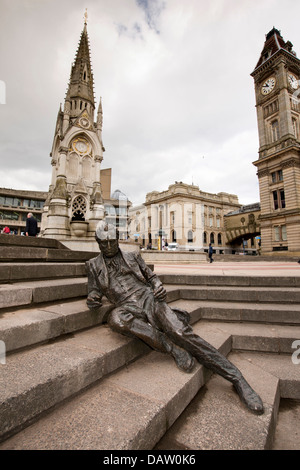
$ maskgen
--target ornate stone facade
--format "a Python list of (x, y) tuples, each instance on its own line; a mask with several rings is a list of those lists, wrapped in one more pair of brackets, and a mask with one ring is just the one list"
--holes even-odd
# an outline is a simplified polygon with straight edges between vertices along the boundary
[(93, 75), (91, 66), (89, 45), (86, 22), (81, 36), (74, 63), (71, 68), (71, 74), (63, 109), (59, 108), (56, 124), (52, 150), (50, 154), (52, 167), (52, 179), (49, 189), (48, 197), (45, 203), (42, 224), (42, 236), (53, 238), (61, 240), (94, 238), (95, 229), (97, 224), (104, 216), (104, 209), (100, 177), (100, 170), (104, 149), (102, 138), (102, 127), (103, 117), (101, 99), (98, 108), (96, 123), (94, 117), (95, 108)]
[(300, 93), (299, 83), (300, 75), (300, 62), (292, 48), (292, 43), (284, 41), (279, 31), (274, 28), (267, 34), (263, 49), (258, 62), (252, 74), (255, 85), (257, 115), (259, 138), (259, 158), (253, 163), (257, 168), (257, 173), (259, 181), (261, 212), (260, 218), (261, 230), (262, 254), (270, 255), (274, 254), (295, 255), (300, 255), (300, 121), (300, 102), (298, 97)]

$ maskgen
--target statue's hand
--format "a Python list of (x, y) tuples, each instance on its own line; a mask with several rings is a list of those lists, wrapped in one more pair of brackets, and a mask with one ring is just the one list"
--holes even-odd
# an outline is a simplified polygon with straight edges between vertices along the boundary
[(101, 298), (100, 296), (97, 296), (93, 297), (87, 297), (87, 304), (88, 308), (93, 309), (94, 309), (98, 308), (102, 306)]
[(155, 298), (159, 301), (165, 301), (167, 294), (167, 293), (164, 287), (162, 286), (161, 286), (154, 290), (154, 294)]

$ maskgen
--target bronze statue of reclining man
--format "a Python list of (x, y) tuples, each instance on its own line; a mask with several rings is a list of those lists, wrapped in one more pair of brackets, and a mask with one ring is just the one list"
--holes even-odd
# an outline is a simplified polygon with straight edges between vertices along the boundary
[(260, 398), (250, 386), (237, 368), (215, 348), (193, 332), (187, 311), (170, 308), (166, 302), (166, 292), (160, 280), (146, 264), (137, 252), (124, 252), (119, 249), (118, 233), (113, 225), (107, 225), (105, 221), (101, 221), (97, 226), (95, 236), (101, 252), (97, 257), (86, 262), (86, 267), (88, 278), (88, 293), (87, 304), (90, 309), (98, 308), (102, 305), (101, 301), (103, 294), (115, 306), (108, 316), (108, 324), (113, 330), (131, 337), (137, 337), (155, 350), (172, 355), (178, 367), (185, 372), (191, 372), (194, 365), (194, 357), (204, 366), (223, 377), (232, 383), (241, 399), (251, 411), (260, 414), (264, 412), (263, 404)]

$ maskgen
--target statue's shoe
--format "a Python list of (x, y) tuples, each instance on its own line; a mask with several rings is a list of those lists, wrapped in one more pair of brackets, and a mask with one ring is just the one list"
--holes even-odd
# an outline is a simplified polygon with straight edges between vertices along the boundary
[(195, 362), (194, 357), (187, 351), (174, 344), (173, 345), (171, 353), (179, 369), (183, 370), (185, 372), (191, 372), (194, 366)]
[(264, 414), (264, 408), (263, 403), (261, 399), (258, 394), (254, 391), (243, 377), (233, 382), (233, 384), (241, 400), (248, 408), (248, 409), (257, 414)]

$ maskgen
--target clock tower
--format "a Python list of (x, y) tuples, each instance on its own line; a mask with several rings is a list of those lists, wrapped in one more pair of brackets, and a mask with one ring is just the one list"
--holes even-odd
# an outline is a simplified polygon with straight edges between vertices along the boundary
[(253, 163), (257, 168), (259, 183), (261, 210), (261, 242), (262, 254), (269, 255), (281, 254), (299, 256), (300, 252), (300, 120), (300, 61), (293, 50), (293, 44), (289, 41), (285, 42), (279, 31), (274, 27), (266, 36), (265, 43), (258, 62), (251, 75), (254, 79), (259, 139), (258, 159)]
[(74, 63), (71, 67), (71, 73), (63, 109), (59, 108), (51, 153), (52, 177), (47, 200), (44, 207), (41, 229), (42, 236), (61, 240), (72, 247), (72, 242), (77, 240), (81, 242), (93, 240), (97, 223), (104, 217), (104, 210), (100, 178), (100, 170), (104, 149), (102, 141), (102, 108), (101, 99), (98, 108), (96, 123), (94, 119), (95, 107), (93, 75), (91, 65), (89, 43), (87, 31), (87, 17), (85, 14), (85, 21)]

